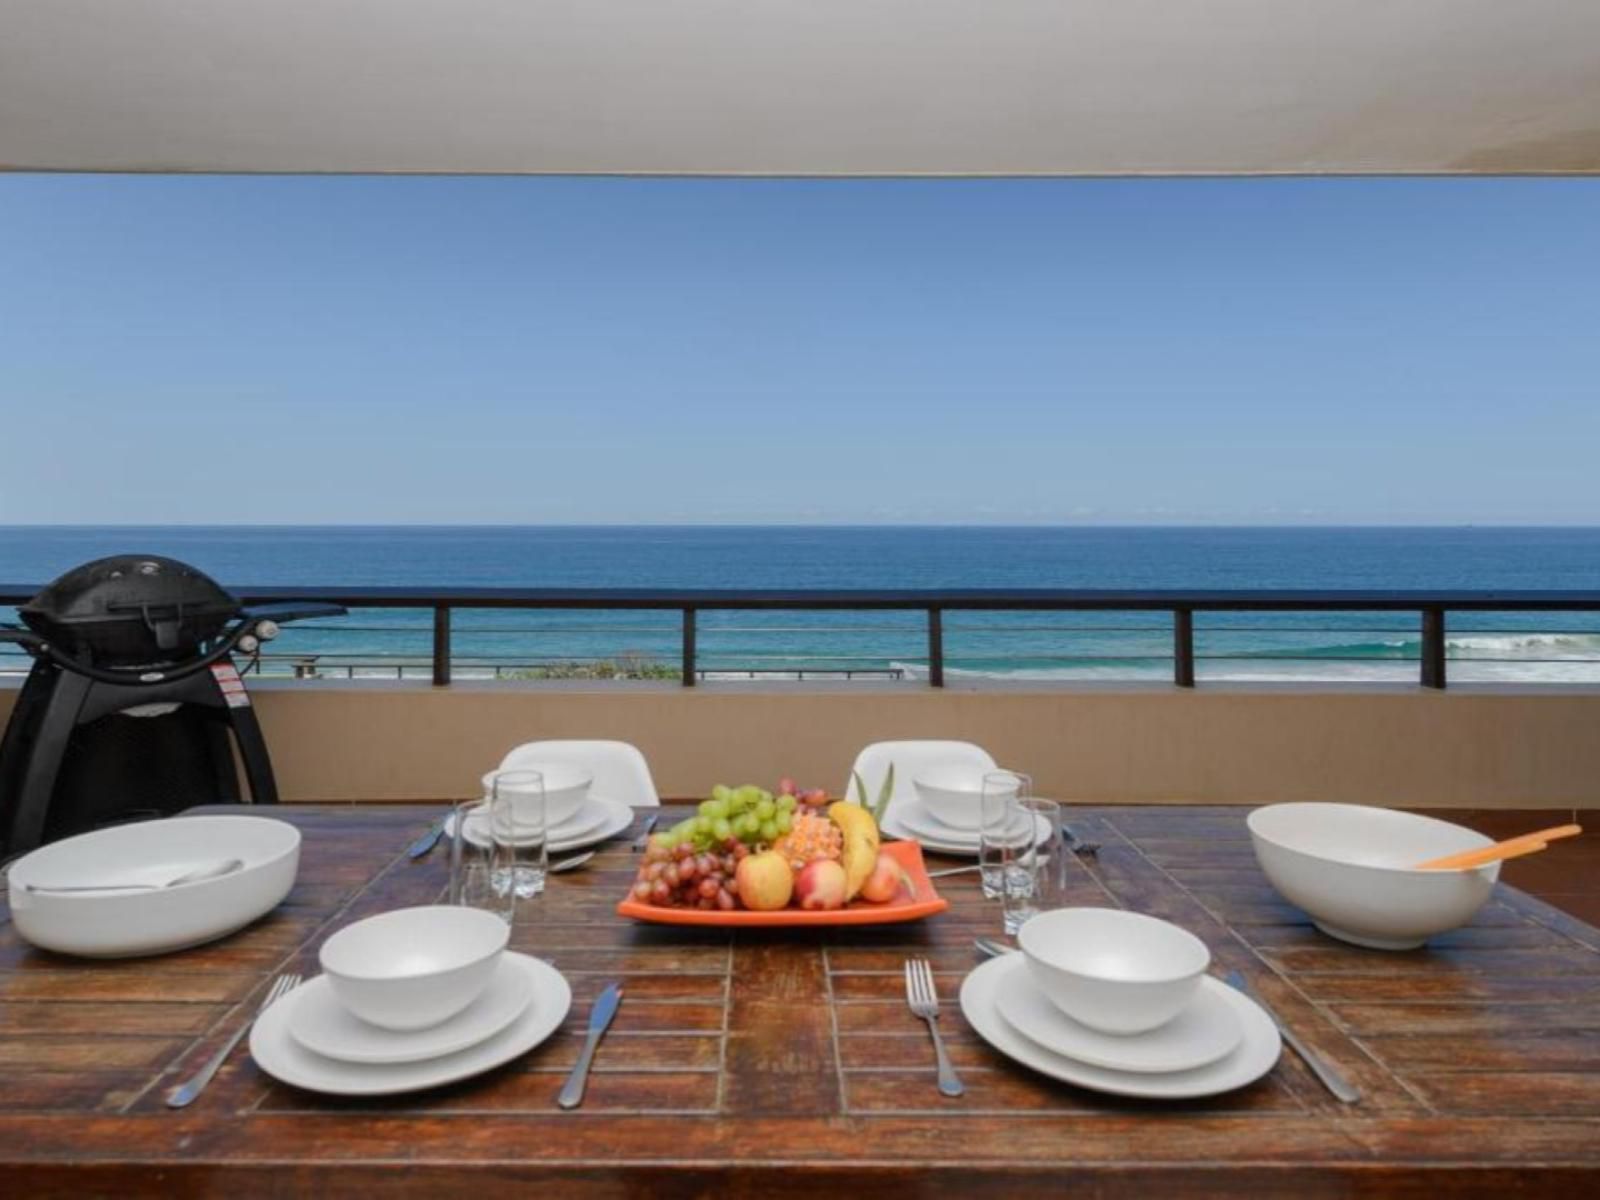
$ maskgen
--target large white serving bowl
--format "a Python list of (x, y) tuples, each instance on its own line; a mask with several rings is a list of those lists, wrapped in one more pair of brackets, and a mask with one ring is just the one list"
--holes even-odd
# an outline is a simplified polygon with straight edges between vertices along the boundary
[(952, 763), (927, 767), (914, 778), (913, 782), (922, 805), (936, 820), (954, 829), (978, 831), (982, 824), (983, 777), (990, 772), (967, 763)]
[(1252, 811), (1247, 821), (1258, 862), (1274, 887), (1290, 902), (1304, 910), (1320, 930), (1336, 938), (1370, 948), (1397, 950), (1417, 948), (1429, 937), (1466, 924), (1487, 899), (1499, 874), (1499, 863), (1467, 870), (1414, 870), (1418, 862), (1493, 844), (1490, 839), (1472, 830), (1437, 819), (1383, 808), (1330, 803), (1303, 802), (1271, 805)]
[[(527, 771), (539, 771), (543, 776), (547, 827), (552, 828), (567, 823), (578, 814), (589, 794), (593, 778), (591, 773), (575, 765), (564, 763), (527, 763), (507, 770), (487, 772), (482, 779), (484, 798), (492, 796), (496, 775)], [(519, 793), (513, 784), (502, 783), (501, 793), (512, 797), (514, 814), (520, 825), (527, 817), (519, 804)]]
[[(301, 832), (286, 822), (244, 814), (178, 816), (114, 826), (54, 842), (18, 859), (9, 870), (9, 904), (18, 933), (34, 946), (67, 954), (108, 958), (161, 954), (218, 939), (258, 919), (282, 902), (297, 877)], [(163, 883), (189, 871), (238, 858), (243, 867), (224, 875), (163, 889), (65, 893), (28, 891), (29, 887), (95, 886), (109, 882)]]
[(1176, 1016), (1194, 997), (1211, 959), (1209, 949), (1199, 938), (1177, 926), (1157, 918), (1116, 909), (1077, 907), (1041, 912), (1024, 923), (1017, 936), (1033, 982), (1058, 1009), (1082, 1024), (1106, 1033), (1129, 1035), (1156, 1029)]
[(385, 1029), (405, 1031), (429, 1027), (456, 1015), (478, 998), (490, 982), (511, 931), (505, 919), (485, 910), (459, 906), (437, 905), (395, 910), (362, 920), (337, 931), (323, 944), (318, 958), (339, 1000), (357, 1017)]

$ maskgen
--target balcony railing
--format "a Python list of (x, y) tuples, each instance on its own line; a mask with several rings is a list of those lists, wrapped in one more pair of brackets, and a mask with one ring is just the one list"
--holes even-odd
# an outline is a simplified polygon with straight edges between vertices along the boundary
[[(351, 587), (234, 588), (244, 604), (316, 599), (364, 610), (411, 610), (431, 614), (431, 627), (366, 626), (373, 632), (426, 632), (432, 641), (427, 655), (384, 656), (381, 665), (405, 678), (408, 664), (439, 686), (448, 686), (456, 669), (480, 665), (490, 677), (545, 670), (567, 660), (559, 657), (453, 656), (454, 615), (461, 609), (673, 614), (674, 624), (499, 627), (470, 630), (475, 634), (550, 634), (618, 631), (644, 632), (676, 642), (676, 666), (666, 670), (685, 687), (692, 687), (709, 673), (700, 651), (701, 614), (716, 612), (918, 614), (927, 684), (945, 686), (947, 614), (1138, 614), (1142, 619), (1165, 616), (1164, 624), (1032, 625), (1020, 629), (991, 624), (956, 624), (956, 630), (999, 632), (1141, 633), (1170, 636), (1170, 654), (1128, 653), (1118, 659), (1171, 660), (1173, 684), (1194, 687), (1197, 662), (1282, 661), (1296, 657), (1257, 648), (1246, 653), (1197, 653), (1196, 616), (1223, 614), (1368, 613), (1416, 619), (1411, 628), (1214, 626), (1197, 631), (1204, 636), (1247, 633), (1384, 632), (1416, 637), (1418, 681), (1426, 688), (1446, 687), (1449, 635), (1513, 631), (1451, 624), (1465, 614), (1600, 614), (1600, 591), (1121, 590), (706, 590)], [(807, 665), (803, 656), (747, 654), (745, 662), (716, 670), (719, 675), (750, 677), (896, 677), (897, 668), (884, 666), (879, 655), (830, 654)], [(352, 675), (367, 665), (360, 656), (332, 653), (272, 655), (274, 661), (309, 664), (301, 673), (345, 671)], [(881, 626), (760, 626), (744, 627), (746, 633), (860, 634), (886, 632)], [(20, 604), (39, 590), (36, 586), (0, 585), (0, 605)], [(1016, 660), (1072, 661), (1072, 655), (1013, 655)], [(1599, 656), (1517, 661), (1600, 662)], [(337, 623), (311, 629), (358, 631), (361, 625)], [(1549, 631), (1540, 626), (1515, 632), (1541, 634)], [(1335, 654), (1322, 654), (1315, 661), (1339, 661)]]

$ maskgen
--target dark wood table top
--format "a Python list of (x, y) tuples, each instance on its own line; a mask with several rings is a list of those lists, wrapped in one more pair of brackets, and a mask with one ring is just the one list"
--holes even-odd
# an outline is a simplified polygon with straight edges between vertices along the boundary
[[(11, 1195), (383, 1190), (385, 1195), (459, 1193), (480, 1177), (484, 1188), (540, 1182), (655, 1195), (798, 1194), (821, 1186), (870, 1187), (895, 1197), (938, 1187), (1001, 1194), (1083, 1187), (1098, 1195), (1255, 1193), (1404, 1195), (1485, 1189), (1576, 1193), (1600, 1186), (1600, 931), (1504, 885), (1472, 925), (1411, 954), (1368, 952), (1326, 939), (1272, 892), (1253, 861), (1240, 809), (1100, 808), (1072, 812), (1075, 827), (1104, 844), (1097, 858), (1078, 859), (1073, 900), (1119, 904), (1179, 921), (1211, 944), (1218, 968), (1241, 968), (1290, 1024), (1360, 1084), (1366, 1099), (1352, 1108), (1335, 1102), (1290, 1050), (1261, 1082), (1231, 1095), (1177, 1104), (1115, 1100), (1047, 1080), (996, 1055), (967, 1028), (954, 1003), (977, 934), (998, 932), (998, 915), (969, 874), (943, 881), (952, 910), (921, 924), (870, 930), (725, 933), (628, 924), (612, 913), (637, 861), (623, 839), (610, 843), (589, 870), (557, 877), (515, 928), (513, 946), (551, 959), (574, 983), (575, 1010), (547, 1044), (489, 1075), (429, 1093), (371, 1101), (333, 1100), (273, 1083), (240, 1047), (197, 1104), (170, 1112), (160, 1096), (248, 1018), (269, 980), (285, 968), (314, 974), (320, 940), (354, 918), (440, 897), (448, 868), (443, 850), (414, 863), (402, 851), (434, 815), (433, 809), (283, 807), (278, 813), (306, 832), (298, 885), (276, 913), (218, 944), (160, 958), (96, 964), (29, 949), (6, 919), (0, 930), (0, 1180)], [(936, 1092), (930, 1040), (903, 1004), (901, 965), (911, 952), (931, 958), (947, 1008), (941, 1024), (969, 1092), (953, 1101)], [(599, 1053), (584, 1108), (561, 1113), (554, 1099), (577, 1051), (591, 999), (610, 980), (625, 980), (626, 1000)]]

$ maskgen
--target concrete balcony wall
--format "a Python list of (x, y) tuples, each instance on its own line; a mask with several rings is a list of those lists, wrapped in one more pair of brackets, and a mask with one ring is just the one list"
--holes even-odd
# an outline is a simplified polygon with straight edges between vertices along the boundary
[[(984, 690), (869, 685), (721, 684), (689, 690), (657, 684), (463, 685), (438, 690), (417, 684), (324, 682), (255, 684), (253, 692), (273, 753), (283, 798), (291, 801), (428, 800), (469, 795), (509, 746), (537, 738), (602, 737), (633, 741), (647, 754), (664, 797), (699, 796), (717, 782), (771, 782), (788, 773), (808, 784), (840, 789), (857, 749), (870, 740), (915, 737), (963, 738), (984, 744), (1001, 762), (1032, 771), (1040, 795), (1105, 803), (1251, 803), (1304, 799), (1441, 807), (1586, 807), (1600, 803), (1600, 688), (1460, 687), (1437, 693), (1409, 687), (1102, 687)], [(0, 720), (9, 712), (16, 691), (0, 687)]]

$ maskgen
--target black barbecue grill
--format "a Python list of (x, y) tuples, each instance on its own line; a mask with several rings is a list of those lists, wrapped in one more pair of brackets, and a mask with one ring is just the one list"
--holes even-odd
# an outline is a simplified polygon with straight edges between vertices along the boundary
[(0, 640), (19, 642), (35, 659), (0, 744), (0, 850), (9, 855), (110, 822), (173, 813), (196, 804), (239, 801), (241, 766), (252, 803), (277, 802), (271, 765), (247, 691), (231, 659), (234, 652), (253, 653), (288, 620), (344, 614), (339, 605), (310, 602), (245, 607), (219, 584), (194, 567), (160, 556), (128, 555), (95, 560), (61, 576), (18, 609), (26, 628), (0, 627)]

